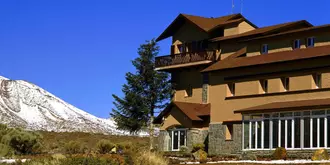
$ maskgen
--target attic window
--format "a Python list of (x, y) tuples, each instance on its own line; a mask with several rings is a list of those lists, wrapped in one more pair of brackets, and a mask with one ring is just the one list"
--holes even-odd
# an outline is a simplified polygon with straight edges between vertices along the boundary
[(263, 44), (261, 50), (261, 54), (267, 54), (268, 52), (268, 44)]

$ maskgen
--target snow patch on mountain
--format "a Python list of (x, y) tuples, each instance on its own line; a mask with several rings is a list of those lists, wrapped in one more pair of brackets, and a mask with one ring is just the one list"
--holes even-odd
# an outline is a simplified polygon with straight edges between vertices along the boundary
[[(61, 132), (76, 132), (74, 131), (85, 132), (100, 133), (120, 135), (130, 134), (127, 132), (116, 129), (116, 123), (111, 119), (103, 119), (92, 115), (67, 103), (54, 95), (35, 85), (26, 81), (20, 80), (11, 80), (4, 77), (0, 76), (0, 119), (1, 123), (7, 124), (10, 126), (26, 128), (32, 130), (39, 130)], [(147, 135), (144, 132), (143, 135)]]

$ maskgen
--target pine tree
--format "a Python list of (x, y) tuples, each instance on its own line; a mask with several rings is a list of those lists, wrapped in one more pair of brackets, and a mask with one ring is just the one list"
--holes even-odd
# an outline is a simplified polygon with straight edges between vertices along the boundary
[(149, 126), (150, 130), (150, 149), (153, 149), (153, 135), (154, 131), (153, 124), (155, 110), (164, 108), (167, 104), (171, 96), (171, 83), (169, 83), (169, 77), (168, 73), (155, 71), (155, 58), (159, 52), (159, 47), (154, 39), (150, 41), (146, 41), (146, 43), (141, 45), (138, 50), (139, 57), (132, 61), (133, 66), (137, 69), (135, 73), (126, 72), (126, 79), (127, 83), (123, 85), (122, 91), (124, 95), (123, 99), (113, 94), (114, 100), (115, 98), (114, 104), (117, 109), (113, 109), (111, 115), (117, 123), (118, 128), (130, 131), (131, 133), (135, 133), (140, 130), (144, 127)]

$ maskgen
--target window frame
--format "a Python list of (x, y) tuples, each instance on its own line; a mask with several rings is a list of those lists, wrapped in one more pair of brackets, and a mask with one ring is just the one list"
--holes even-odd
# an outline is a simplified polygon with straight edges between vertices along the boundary
[[(308, 37), (306, 43), (306, 47), (308, 48), (316, 46), (315, 45), (315, 37)], [(313, 41), (311, 43), (308, 41)]]
[[(256, 114), (248, 114), (242, 115), (242, 151), (255, 150), (274, 150), (278, 147), (284, 147), (288, 150), (294, 150), (311, 149), (313, 150), (323, 148), (330, 149), (330, 143), (329, 145), (330, 138), (328, 135), (328, 127), (330, 116), (330, 111), (326, 109), (322, 109), (318, 110), (306, 110), (298, 111), (282, 112), (258, 113), (263, 117), (256, 119), (249, 117)], [(269, 121), (268, 127), (269, 133), (269, 140), (266, 149), (264, 144), (265, 129), (265, 121)], [(261, 122), (261, 134), (258, 134), (258, 128), (256, 124), (257, 122)], [(278, 121), (277, 122), (276, 130), (274, 130), (274, 121)], [(273, 146), (274, 142), (274, 138), (275, 139), (277, 146)], [(261, 141), (261, 147), (257, 147), (259, 146), (258, 142)], [(310, 112), (306, 117), (305, 112)], [(305, 132), (306, 128), (309, 128), (308, 132)], [(284, 115), (284, 113), (290, 114), (292, 115)], [(312, 113), (314, 112), (323, 112), (321, 113)], [(280, 114), (276, 116), (272, 114)], [(248, 135), (248, 138), (244, 137)], [(304, 147), (306, 143), (307, 147)], [(247, 131), (243, 129), (248, 129)], [(304, 138), (309, 137), (306, 139)]]
[[(268, 54), (269, 49), (269, 45), (267, 44), (262, 44), (261, 47), (261, 54), (263, 55), (264, 54)], [(266, 48), (265, 50), (264, 52), (264, 48)]]
[[(293, 50), (298, 49), (302, 48), (301, 47), (301, 40), (299, 39), (295, 39), (293, 42)], [(296, 46), (296, 42), (298, 42), (297, 48)]]

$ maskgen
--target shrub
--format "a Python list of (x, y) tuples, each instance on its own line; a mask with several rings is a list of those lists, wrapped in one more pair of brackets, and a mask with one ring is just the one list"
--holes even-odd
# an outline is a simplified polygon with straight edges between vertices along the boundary
[(111, 152), (111, 150), (116, 146), (108, 140), (103, 140), (105, 139), (101, 140), (97, 143), (97, 151), (101, 154), (107, 154)]
[(14, 153), (14, 152), (8, 145), (0, 144), (0, 157), (8, 157), (13, 155)]
[(287, 153), (286, 149), (282, 147), (278, 147), (278, 149), (277, 147), (272, 156), (273, 161), (274, 160), (282, 160), (280, 159), (285, 160), (287, 159)]
[(203, 150), (201, 149), (193, 153), (194, 159), (200, 161), (202, 163), (206, 163), (207, 159), (207, 153)]
[(192, 152), (195, 152), (199, 150), (204, 150), (205, 149), (205, 145), (202, 143), (196, 143), (198, 144), (193, 144), (193, 147)]
[(130, 142), (123, 142), (116, 144), (116, 147), (119, 153), (127, 152), (128, 151), (132, 149), (132, 145), (134, 145)]
[(320, 149), (316, 150), (313, 154), (312, 159), (314, 161), (324, 160), (328, 160), (329, 158), (329, 157), (328, 153), (326, 149)]
[(168, 165), (168, 160), (166, 160), (163, 156), (158, 153), (154, 152), (142, 152), (134, 156), (133, 159), (134, 165)]
[(187, 153), (188, 151), (188, 147), (186, 146), (180, 146), (180, 152)]
[(76, 154), (83, 153), (82, 145), (79, 143), (75, 141), (72, 141), (68, 142), (68, 143), (64, 145), (65, 153), (70, 154)]
[(19, 129), (12, 129), (8, 130), (7, 128), (7, 131), (5, 135), (4, 134), (1, 140), (1, 143), (9, 146), (14, 150), (16, 154), (30, 154), (39, 153), (41, 152), (42, 144), (41, 145), (42, 136), (39, 134), (34, 132), (30, 132)]

